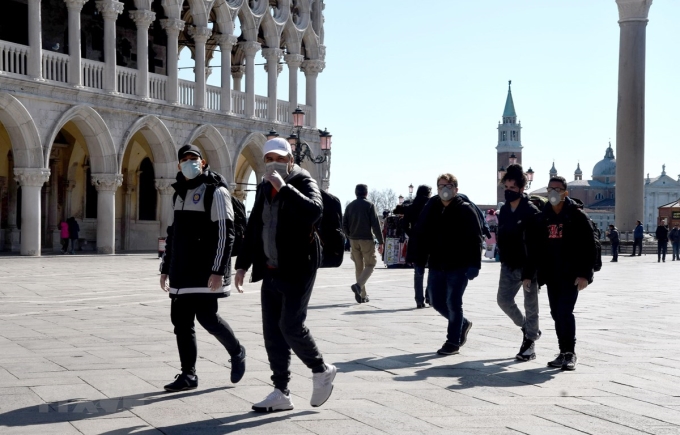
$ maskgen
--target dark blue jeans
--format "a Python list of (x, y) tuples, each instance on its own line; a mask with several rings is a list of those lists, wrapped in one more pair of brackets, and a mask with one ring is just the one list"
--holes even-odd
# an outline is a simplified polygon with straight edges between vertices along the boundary
[(561, 281), (549, 282), (547, 286), (549, 303), (552, 317), (555, 323), (555, 329), (560, 349), (560, 353), (575, 351), (576, 335), (576, 329), (575, 318), (573, 312), (578, 296), (578, 290), (573, 281), (561, 279)]
[(658, 258), (660, 260), (661, 260), (665, 261), (665, 259), (667, 251), (667, 242), (658, 242), (657, 248)]
[(429, 299), (429, 297), (424, 289), (423, 283), (424, 283), (425, 267), (414, 266), (414, 280), (415, 300), (418, 305), (423, 304), (426, 298)]
[(612, 242), (611, 246), (612, 252), (613, 260), (617, 260), (618, 259), (619, 247), (619, 242)]
[(463, 315), (462, 300), (468, 281), (465, 275), (465, 269), (459, 269), (452, 271), (442, 271), (430, 269), (428, 277), (428, 291), (432, 307), (443, 316), (448, 319), (447, 338), (446, 342), (455, 346), (459, 346), (463, 324), (466, 320)]
[(673, 258), (677, 260), (680, 260), (680, 242), (673, 242), (672, 244), (673, 254)]

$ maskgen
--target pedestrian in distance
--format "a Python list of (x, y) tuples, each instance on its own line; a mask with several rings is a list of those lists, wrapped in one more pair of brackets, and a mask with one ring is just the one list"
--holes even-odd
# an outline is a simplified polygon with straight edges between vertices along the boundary
[(664, 221), (661, 221), (657, 227), (655, 234), (657, 241), (657, 248), (658, 262), (665, 261), (667, 250), (669, 231)]
[(634, 230), (634, 238), (633, 251), (631, 256), (635, 256), (636, 248), (639, 248), (639, 253), (636, 255), (641, 256), (642, 252), (642, 247), (644, 232), (642, 222), (639, 220), (636, 221), (636, 226)]
[(218, 299), (230, 296), (231, 274), (231, 253), (234, 242), (234, 215), (230, 194), (222, 176), (210, 170), (198, 147), (189, 144), (181, 147), (178, 152), (178, 173), (173, 187), (175, 191), (173, 198), (174, 222), (167, 230), (166, 247), (161, 266), (160, 286), (171, 297), (171, 319), (176, 337), (182, 371), (172, 383), (165, 385), (165, 390), (173, 392), (195, 389), (199, 385), (196, 373), (197, 349), (194, 319), (223, 345), (231, 357), (231, 383), (239, 383), (245, 372), (246, 352), (229, 325), (218, 313)]
[(69, 254), (73, 255), (76, 248), (76, 244), (78, 241), (80, 228), (78, 223), (73, 216), (67, 219), (68, 227), (69, 231), (70, 245), (70, 249)]
[[(411, 204), (405, 208), (405, 212), (403, 220), (403, 227), (405, 232), (409, 238), (408, 241), (409, 244), (418, 243), (415, 239), (415, 228), (419, 217), (423, 209), (431, 196), (431, 187), (427, 185), (420, 185), (416, 192), (416, 196)], [(424, 282), (425, 268), (414, 264), (414, 285), (416, 308), (423, 308), (430, 304), (429, 296), (426, 290), (424, 292)]]
[(540, 214), (535, 229), (536, 235), (531, 238), (533, 245), (530, 250), (537, 260), (537, 276), (539, 286), (547, 285), (549, 304), (559, 345), (559, 353), (554, 360), (549, 362), (547, 366), (569, 370), (576, 370), (577, 358), (575, 351), (576, 337), (576, 324), (573, 311), (580, 291), (584, 290), (592, 281), (597, 253), (593, 228), (587, 216), (573, 200), (568, 197), (567, 183), (564, 177), (551, 177), (547, 190), (549, 201)]
[[(498, 247), (501, 265), (497, 302), (499, 306), (515, 325), (521, 328), (523, 337), (520, 349), (516, 356), (516, 360), (527, 361), (535, 359), (535, 342), (540, 338), (539, 319), (538, 286), (534, 258), (528, 255), (528, 240), (534, 234), (530, 231), (535, 224), (539, 211), (524, 191), (528, 180), (521, 165), (511, 164), (500, 182), (505, 188), (505, 204), (500, 208), (498, 231)], [(515, 303), (515, 297), (522, 287), (524, 300), (524, 314)]]
[(614, 224), (610, 224), (609, 229), (607, 233), (607, 237), (609, 238), (611, 245), (611, 249), (613, 258), (612, 258), (611, 262), (618, 262), (618, 255), (620, 243), (620, 234), (618, 230)]
[(69, 243), (69, 226), (67, 221), (63, 220), (59, 223), (60, 234), (61, 252), (63, 254), (67, 254)]
[(355, 189), (356, 199), (347, 206), (343, 218), (343, 229), (350, 241), (351, 251), (351, 258), (355, 265), (355, 271), (356, 283), (350, 285), (357, 303), (364, 303), (370, 300), (366, 290), (366, 283), (372, 274), (377, 263), (375, 240), (378, 240), (378, 250), (382, 255), (383, 249), (383, 236), (375, 205), (367, 200), (368, 188), (365, 184), (358, 184)]
[(415, 231), (417, 243), (409, 246), (407, 260), (414, 263), (419, 267), (429, 266), (427, 286), (432, 307), (448, 321), (446, 340), (437, 353), (441, 355), (451, 355), (458, 354), (460, 349), (466, 342), (472, 323), (464, 317), (463, 306), (463, 296), (469, 281), (478, 276), (481, 267), (482, 233), (480, 221), (476, 212), (469, 203), (462, 200), (458, 195), (458, 180), (450, 173), (440, 175), (437, 179), (438, 194), (429, 200), (420, 215)]
[(337, 370), (335, 366), (326, 363), (305, 323), (309, 303), (317, 272), (322, 262), (321, 245), (315, 226), (321, 219), (323, 210), (323, 200), (316, 182), (307, 171), (295, 164), (290, 145), (285, 139), (275, 138), (264, 143), (264, 161), (266, 168), (264, 179), (257, 187), (254, 205), (248, 222), (241, 252), (237, 257), (235, 282), (237, 289), (241, 290), (246, 272), (252, 265), (251, 282), (261, 282), (261, 305), (264, 342), (271, 370), (274, 389), (268, 396), (251, 407), (257, 412), (266, 412), (292, 410), (294, 406), (288, 387), (290, 380), (291, 349), (312, 372), (313, 388), (310, 404), (314, 407), (322, 406), (331, 395)]
[(673, 261), (680, 260), (680, 229), (678, 224), (676, 223), (673, 228), (669, 233), (669, 240), (671, 241), (672, 247), (673, 257)]

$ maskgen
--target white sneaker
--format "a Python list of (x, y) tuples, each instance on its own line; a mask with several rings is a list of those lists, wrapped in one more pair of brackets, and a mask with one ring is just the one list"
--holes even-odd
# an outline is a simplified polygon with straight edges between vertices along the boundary
[(252, 409), (257, 412), (270, 412), (291, 410), (294, 409), (294, 405), (289, 394), (288, 396), (278, 389), (274, 389), (274, 391), (268, 395), (265, 399), (260, 402), (253, 405)]
[(327, 369), (323, 372), (313, 374), (313, 391), (310, 403), (312, 407), (318, 407), (322, 405), (327, 401), (331, 394), (333, 389), (333, 381), (337, 373), (337, 369), (334, 365), (326, 364)]

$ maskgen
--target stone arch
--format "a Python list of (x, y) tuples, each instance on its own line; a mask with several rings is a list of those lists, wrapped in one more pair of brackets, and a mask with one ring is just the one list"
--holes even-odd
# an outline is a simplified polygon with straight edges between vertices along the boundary
[(294, 54), (301, 54), (302, 38), (302, 32), (295, 27), (290, 20), (289, 20), (284, 27), (282, 34), (282, 45), (284, 45), (289, 53)]
[(10, 94), (0, 92), (0, 122), (2, 123), (10, 138), (15, 167), (34, 168), (40, 168), (44, 167), (44, 157), (39, 134), (36, 126), (29, 112), (21, 102)]
[(206, 124), (198, 127), (193, 131), (186, 143), (193, 143), (197, 142), (207, 153), (206, 159), (211, 164), (211, 168), (216, 172), (220, 173), (229, 183), (233, 181), (232, 161), (226, 141), (221, 134), (213, 125)]
[(92, 173), (109, 173), (114, 174), (118, 173), (118, 166), (116, 149), (109, 129), (102, 117), (90, 106), (80, 105), (71, 108), (59, 119), (48, 138), (45, 148), (44, 161), (48, 163), (52, 145), (57, 135), (67, 122), (73, 122), (84, 137), (86, 146), (89, 154)]
[[(233, 16), (237, 13), (238, 7), (230, 7), (229, 3), (225, 0), (219, 0), (212, 4), (212, 9), (208, 13), (214, 12), (215, 20), (218, 25), (218, 29), (213, 29), (213, 34), (215, 30), (219, 30), (219, 33), (226, 35), (230, 35), (234, 34), (234, 27)], [(242, 5), (243, 0), (241, 0)]]
[(314, 32), (311, 26), (309, 26), (304, 33), (302, 39), (304, 43), (305, 52), (300, 54), (303, 54), (306, 59), (320, 59), (320, 47), (319, 40), (317, 36)]
[[(253, 132), (246, 136), (239, 145), (235, 154), (233, 171), (235, 183), (247, 183), (252, 171), (254, 171), (258, 179), (265, 173), (263, 146), (267, 139), (262, 133)], [(237, 184), (237, 190), (244, 190), (243, 185)]]
[(310, 24), (311, 18), (311, 6), (309, 0), (293, 0), (293, 6), (291, 16), (291, 21), (296, 28), (300, 30), (306, 30)]
[(249, 41), (257, 42), (258, 36), (258, 27), (255, 16), (252, 14), (248, 8), (244, 6), (238, 12), (238, 17), (241, 23), (241, 39)]
[(148, 115), (139, 119), (129, 128), (124, 137), (118, 156), (118, 172), (121, 172), (125, 153), (132, 138), (137, 132), (141, 133), (147, 141), (152, 150), (155, 169), (157, 178), (164, 178), (173, 179), (177, 172), (177, 147), (167, 127), (160, 119), (153, 115)]

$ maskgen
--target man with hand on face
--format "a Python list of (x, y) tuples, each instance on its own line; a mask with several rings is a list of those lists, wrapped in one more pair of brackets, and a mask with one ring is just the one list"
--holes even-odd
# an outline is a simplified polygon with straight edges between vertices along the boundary
[(415, 230), (416, 243), (409, 248), (407, 261), (412, 262), (418, 267), (424, 267), (427, 263), (429, 270), (427, 286), (432, 307), (448, 320), (447, 336), (445, 344), (436, 352), (441, 355), (458, 355), (460, 347), (464, 345), (472, 323), (463, 316), (462, 298), (469, 281), (478, 276), (481, 267), (482, 235), (479, 218), (473, 207), (458, 196), (458, 183), (456, 177), (448, 173), (439, 176), (437, 180), (438, 195), (429, 200), (420, 214)]
[(542, 211), (536, 229), (534, 254), (537, 259), (539, 285), (547, 284), (549, 304), (559, 344), (559, 353), (555, 359), (549, 362), (547, 366), (570, 370), (576, 370), (577, 358), (575, 353), (576, 331), (575, 318), (573, 312), (580, 291), (586, 288), (593, 279), (596, 251), (593, 229), (586, 214), (568, 197), (567, 182), (563, 177), (552, 177), (547, 188), (549, 202)]
[[(527, 183), (527, 178), (520, 164), (511, 164), (500, 182), (505, 186), (505, 203), (500, 210), (498, 233), (498, 240), (501, 268), (497, 300), (498, 305), (523, 333), (523, 340), (516, 358), (521, 361), (529, 361), (535, 359), (535, 341), (540, 338), (539, 321), (538, 286), (536, 279), (536, 269), (533, 259), (529, 257), (527, 248), (530, 229), (535, 223), (539, 210), (530, 201), (524, 190)], [(515, 302), (515, 298), (520, 288), (523, 288), (525, 314), (520, 311)]]
[(173, 392), (194, 389), (199, 385), (196, 374), (197, 346), (194, 324), (194, 318), (226, 348), (231, 357), (231, 383), (239, 383), (245, 372), (245, 349), (238, 341), (229, 325), (218, 314), (218, 299), (229, 296), (231, 279), (231, 252), (234, 240), (234, 218), (230, 195), (222, 176), (210, 170), (198, 147), (188, 144), (178, 150), (178, 167), (177, 182), (172, 185), (176, 192), (173, 198), (174, 222), (168, 229), (165, 254), (162, 259), (160, 284), (162, 289), (171, 295), (171, 317), (179, 351), (182, 373), (176, 376), (176, 380), (165, 386), (165, 390)]
[(313, 389), (310, 404), (315, 407), (321, 406), (330, 397), (337, 368), (325, 363), (308, 328), (304, 324), (317, 270), (321, 263), (321, 248), (315, 225), (321, 218), (323, 210), (322, 197), (316, 182), (307, 171), (294, 164), (290, 143), (281, 138), (274, 138), (265, 143), (263, 152), (266, 171), (263, 182), (258, 185), (254, 205), (249, 218), (241, 251), (237, 258), (235, 284), (240, 292), (246, 272), (253, 265), (251, 282), (262, 281), (261, 292), (261, 306), (265, 347), (272, 372), (274, 391), (263, 400), (252, 407), (256, 412), (266, 412), (290, 410), (294, 408), (288, 387), (290, 376), (291, 349), (313, 373)]

